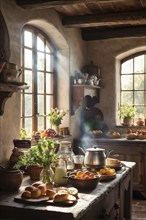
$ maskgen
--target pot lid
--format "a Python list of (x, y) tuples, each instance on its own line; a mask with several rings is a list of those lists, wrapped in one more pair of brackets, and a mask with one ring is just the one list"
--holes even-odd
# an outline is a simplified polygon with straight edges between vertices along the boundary
[(100, 151), (104, 152), (106, 150), (102, 148), (98, 148), (96, 145), (91, 148), (87, 148), (86, 151), (89, 151), (92, 152), (90, 151), (95, 152), (102, 152)]

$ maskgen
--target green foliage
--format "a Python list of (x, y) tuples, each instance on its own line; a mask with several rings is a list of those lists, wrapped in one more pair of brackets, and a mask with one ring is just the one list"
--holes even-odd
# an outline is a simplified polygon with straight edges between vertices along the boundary
[(124, 104), (120, 106), (119, 111), (120, 118), (124, 119), (125, 118), (134, 118), (136, 113), (136, 107), (132, 106), (133, 105)]
[(52, 139), (47, 139), (43, 138), (45, 139), (40, 139), (35, 146), (30, 148), (24, 155), (20, 156), (18, 161), (15, 165), (15, 168), (19, 168), (23, 166), (37, 165), (41, 165), (45, 167), (45, 166), (49, 166), (54, 163), (56, 162), (57, 158), (56, 150), (58, 149), (58, 143)]

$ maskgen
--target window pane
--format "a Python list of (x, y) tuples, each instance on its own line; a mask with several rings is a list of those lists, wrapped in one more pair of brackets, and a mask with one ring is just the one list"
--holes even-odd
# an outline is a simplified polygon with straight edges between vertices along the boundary
[(47, 95), (46, 98), (46, 114), (48, 114), (50, 110), (51, 107), (52, 109), (53, 105), (53, 96)]
[(134, 89), (137, 90), (144, 90), (144, 74), (140, 74), (138, 75), (134, 75)]
[(25, 127), (28, 137), (31, 137), (32, 131), (32, 118), (25, 118)]
[(137, 73), (144, 73), (144, 55), (140, 55), (142, 56), (138, 56), (134, 58), (134, 72)]
[(27, 48), (28, 47), (32, 48), (32, 33), (28, 31), (24, 31), (24, 44)]
[(133, 73), (133, 59), (131, 59), (127, 61), (122, 64), (122, 74)]
[(38, 95), (38, 112), (40, 115), (44, 115), (44, 95)]
[(122, 92), (121, 93), (121, 104), (133, 104), (133, 92), (129, 91), (128, 92), (124, 91)]
[(44, 130), (44, 117), (38, 117), (38, 129), (39, 131)]
[(137, 111), (136, 112), (136, 117), (137, 119), (141, 117), (144, 118), (144, 114), (145, 116), (144, 111), (144, 106), (136, 106)]
[(133, 75), (122, 75), (121, 78), (121, 86), (122, 90), (133, 90)]
[(24, 81), (29, 85), (29, 89), (27, 89), (27, 93), (32, 93), (32, 71), (26, 70), (24, 72)]
[(40, 34), (37, 38), (37, 50), (44, 51), (44, 37), (41, 35)]
[(24, 66), (27, 68), (31, 68), (32, 70), (32, 51), (30, 50), (25, 48), (24, 51)]
[(40, 72), (38, 72), (38, 77), (37, 82), (38, 86), (37, 84), (38, 88), (38, 93), (44, 93), (44, 73)]
[(134, 94), (134, 104), (140, 105), (139, 104), (145, 105), (144, 104), (144, 91), (135, 91)]
[(32, 114), (32, 95), (29, 95), (25, 94), (25, 116), (31, 116)]
[(51, 55), (50, 54), (46, 54), (46, 71), (51, 72), (52, 71), (51, 64)]
[(53, 94), (53, 74), (46, 74), (46, 93), (51, 94)]
[(38, 52), (37, 55), (38, 59), (37, 68), (39, 70), (44, 70), (44, 53)]

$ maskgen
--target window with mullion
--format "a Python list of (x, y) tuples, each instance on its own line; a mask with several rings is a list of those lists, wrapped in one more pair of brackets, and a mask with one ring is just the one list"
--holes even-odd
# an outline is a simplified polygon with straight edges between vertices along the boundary
[(31, 133), (32, 135), (32, 131), (38, 131), (46, 129), (49, 125), (48, 119), (45, 118), (49, 111), (54, 105), (54, 67), (53, 69), (54, 63), (54, 50), (45, 34), (39, 30), (33, 27), (28, 27), (28, 26), (23, 29), (22, 38), (22, 58), (23, 80), (29, 85), (29, 89), (22, 91), (21, 96), (21, 127), (25, 128), (30, 137)]
[(140, 52), (142, 53), (135, 54), (125, 59), (121, 62), (121, 100), (120, 105), (125, 104), (129, 104), (135, 106), (137, 110), (137, 111), (135, 119), (136, 122), (138, 118), (146, 118), (146, 52)]

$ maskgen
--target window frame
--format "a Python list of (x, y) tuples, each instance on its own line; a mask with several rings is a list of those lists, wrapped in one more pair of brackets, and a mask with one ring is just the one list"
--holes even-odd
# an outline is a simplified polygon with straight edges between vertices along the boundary
[[(131, 55), (122, 59), (121, 61), (120, 70), (120, 107), (123, 103), (122, 102), (122, 91), (132, 91), (133, 100), (132, 105), (136, 107), (139, 106), (141, 105), (139, 104), (136, 105), (134, 102), (134, 92), (137, 91), (144, 91), (144, 105), (141, 106), (144, 106), (144, 117), (146, 117), (146, 95), (145, 97), (146, 91), (146, 51), (144, 50), (139, 52), (138, 52)], [(141, 55), (144, 55), (144, 73), (138, 73), (139, 75), (144, 74), (144, 89), (141, 90), (137, 89), (139, 90), (134, 89), (134, 79), (133, 82), (133, 89), (131, 90), (122, 90), (122, 83), (121, 76), (125, 74), (122, 74), (122, 64), (127, 61), (132, 59), (133, 61), (132, 60), (133, 64), (133, 72), (130, 74), (129, 73), (124, 75), (132, 75), (133, 77), (135, 73), (134, 70), (134, 58), (138, 57), (139, 56)], [(137, 117), (134, 118), (137, 120)]]
[[(21, 99), (23, 99), (23, 101), (21, 100), (21, 127), (25, 128), (25, 119), (29, 117), (32, 121), (32, 133), (33, 131), (37, 131), (39, 130), (38, 125), (38, 117), (44, 117), (44, 129), (48, 128), (47, 127), (46, 120), (47, 111), (46, 113), (46, 95), (50, 95), (53, 96), (53, 105), (50, 107), (55, 107), (57, 103), (57, 49), (50, 39), (49, 38), (43, 31), (36, 27), (29, 25), (25, 25), (22, 30), (21, 54), (21, 64), (23, 73), (22, 76), (22, 80), (24, 83), (25, 74), (24, 76), (24, 71), (27, 70), (31, 70), (32, 72), (32, 91), (28, 93), (27, 90), (21, 91)], [(48, 54), (51, 54), (52, 58), (52, 71), (50, 71), (46, 70), (46, 66), (45, 64), (44, 70), (41, 71), (37, 69), (37, 52), (41, 52), (38, 50), (36, 46), (36, 42), (37, 36), (42, 36), (44, 39), (44, 43), (45, 47), (48, 44), (52, 51), (52, 52)], [(45, 87), (46, 79), (46, 74), (51, 73), (49, 74), (53, 74), (53, 82), (52, 86), (53, 91), (51, 94), (47, 93), (45, 88), (43, 95), (44, 97), (44, 115), (39, 115), (38, 112), (38, 103), (37, 96), (42, 94), (37, 91), (38, 88), (37, 83), (37, 72), (41, 72), (44, 73), (44, 85)], [(25, 46), (24, 43), (24, 30), (32, 32), (33, 36), (32, 48), (32, 70), (30, 67), (30, 69), (25, 67), (24, 58), (24, 52), (25, 48), (31, 49), (31, 48)], [(25, 111), (25, 100), (24, 98), (25, 94), (32, 94), (32, 115), (30, 116), (26, 116)], [(43, 55), (48, 53), (45, 51), (43, 51)], [(44, 62), (46, 65), (46, 61), (44, 57)]]

